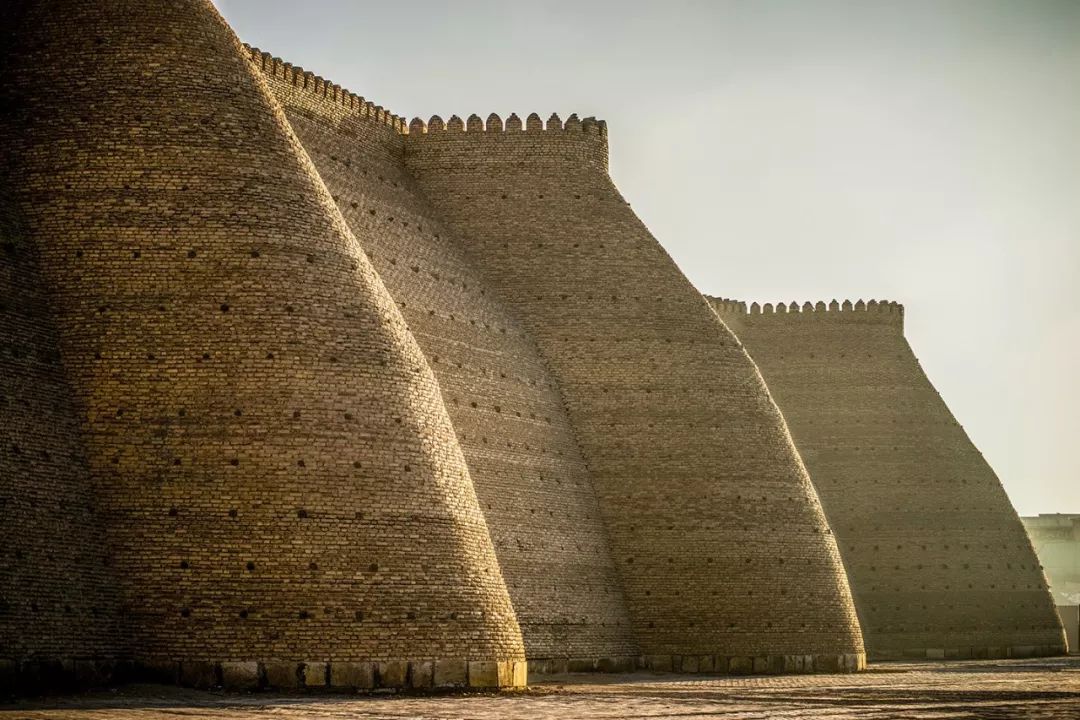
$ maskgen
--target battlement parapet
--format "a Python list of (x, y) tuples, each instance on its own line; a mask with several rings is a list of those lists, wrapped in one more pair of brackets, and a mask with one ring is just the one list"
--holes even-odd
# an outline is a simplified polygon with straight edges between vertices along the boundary
[(571, 135), (593, 136), (607, 138), (607, 122), (591, 117), (581, 119), (573, 113), (564, 123), (557, 113), (552, 113), (546, 122), (535, 112), (528, 115), (524, 123), (516, 113), (511, 113), (504, 122), (497, 113), (489, 114), (486, 121), (476, 114), (471, 114), (466, 121), (454, 114), (445, 123), (439, 115), (434, 115), (426, 122), (417, 116), (407, 125), (405, 119), (355, 93), (298, 66), (245, 43), (244, 47), (252, 62), (265, 74), (341, 106), (355, 111), (356, 115), (370, 118), (394, 128), (400, 134), (425, 135), (431, 133), (516, 133), (559, 132)]
[(573, 113), (564, 122), (557, 113), (552, 113), (545, 123), (537, 113), (530, 114), (523, 120), (513, 112), (505, 120), (495, 112), (483, 119), (475, 113), (463, 119), (455, 114), (445, 121), (436, 114), (426, 122), (416, 117), (410, 123), (405, 137), (406, 155), (416, 161), (441, 166), (453, 166), (468, 154), (470, 162), (501, 163), (529, 162), (535, 167), (541, 165), (549, 167), (568, 164), (583, 167), (594, 167), (606, 172), (608, 167), (607, 123), (592, 117), (582, 119)]
[(422, 135), (432, 133), (535, 133), (544, 132), (603, 137), (607, 137), (607, 126), (605, 121), (590, 117), (580, 119), (577, 114), (571, 114), (564, 123), (557, 113), (552, 113), (546, 122), (535, 112), (529, 114), (524, 122), (516, 113), (511, 113), (504, 122), (498, 113), (490, 113), (485, 120), (475, 113), (463, 121), (459, 115), (452, 115), (445, 123), (439, 115), (434, 115), (426, 122), (418, 117), (413, 118), (408, 125), (407, 132), (412, 135)]
[(845, 300), (841, 302), (834, 299), (827, 304), (823, 301), (798, 303), (794, 302), (784, 302), (759, 304), (725, 298), (708, 297), (709, 301), (721, 317), (745, 324), (775, 321), (784, 322), (830, 322), (860, 324), (891, 325), (903, 330), (904, 307), (900, 303), (883, 300), (855, 301)]
[(466, 119), (454, 114), (446, 122), (437, 114), (425, 121), (418, 117), (407, 123), (404, 118), (330, 81), (250, 45), (243, 44), (251, 62), (270, 80), (290, 86), (314, 99), (316, 106), (342, 108), (348, 114), (386, 126), (415, 147), (432, 148), (445, 140), (486, 141), (484, 147), (494, 149), (486, 143), (510, 143), (522, 152), (529, 152), (536, 142), (542, 142), (546, 148), (561, 146), (564, 152), (556, 152), (555, 156), (577, 161), (586, 160), (607, 168), (607, 123), (594, 117), (581, 118), (572, 113), (564, 122), (557, 113), (552, 113), (545, 122), (538, 113), (531, 113), (523, 120), (513, 112), (505, 120), (494, 112), (485, 119), (474, 113)]
[(244, 43), (244, 47), (256, 67), (265, 74), (353, 112), (354, 114), (388, 126), (400, 134), (408, 133), (404, 117), (397, 115), (365, 98), (300, 67)]

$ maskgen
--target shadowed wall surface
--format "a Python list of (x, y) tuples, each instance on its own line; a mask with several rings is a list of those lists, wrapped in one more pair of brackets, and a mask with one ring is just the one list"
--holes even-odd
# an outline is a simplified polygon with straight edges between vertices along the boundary
[(435, 372), (473, 479), (521, 628), (532, 670), (566, 668), (616, 667), (632, 667), (636, 649), (593, 488), (563, 408), (559, 390), (523, 327), (474, 269), (454, 238), (419, 192), (404, 165), (400, 119), (335, 86), (256, 50), (251, 58), (263, 72), (302, 144), (395, 301)]
[(713, 307), (747, 347), (785, 416), (840, 546), (871, 657), (929, 656), (972, 657), (1058, 654), (1064, 651), (1063, 633), (1042, 571), (1023, 527), (999, 481), (929, 381), (903, 335), (903, 308), (895, 303), (795, 305), (747, 309), (745, 303), (712, 299)]
[(597, 490), (638, 640), (653, 667), (670, 667), (674, 655), (697, 667), (732, 669), (798, 662), (800, 669), (861, 666), (862, 641), (840, 559), (816, 497), (779, 414), (752, 362), (628, 207), (608, 177), (606, 128), (594, 121), (550, 119), (546, 131), (539, 118), (499, 120), (471, 117), (467, 125), (458, 118), (411, 124), (406, 141), (406, 161), (423, 191), (462, 242), (476, 266), (523, 320), (558, 381)]
[[(4, 205), (0, 207), (0, 399), (0, 649), (0, 664), (22, 662), (45, 663), (27, 683), (49, 682), (50, 665), (58, 660), (115, 659), (126, 649), (117, 621), (118, 605), (102, 529), (104, 519), (97, 511), (71, 391), (63, 372), (53, 319), (40, 277), (35, 247), (26, 240), (24, 227), (2, 193)], [(94, 668), (80, 662), (78, 669), (84, 680), (93, 680)], [(0, 189), (7, 190), (7, 177), (0, 177)]]
[(136, 659), (179, 670), (186, 683), (207, 684), (237, 663), (261, 662), (271, 684), (324, 684), (334, 677), (325, 662), (381, 661), (376, 672), (421, 686), (432, 682), (433, 661), (464, 663), (489, 685), (523, 682), (521, 637), (467, 470), (432, 373), (389, 296), (232, 33), (207, 2), (140, 2), (30, 2), (12, 50), (2, 129), (11, 187), (54, 301), (62, 356), (82, 412), (89, 467), (99, 490)]

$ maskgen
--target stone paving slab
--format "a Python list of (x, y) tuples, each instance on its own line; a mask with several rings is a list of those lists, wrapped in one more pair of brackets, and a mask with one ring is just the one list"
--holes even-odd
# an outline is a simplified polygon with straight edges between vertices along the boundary
[(0, 705), (0, 720), (145, 720), (149, 718), (235, 720), (271, 718), (275, 720), (354, 720), (418, 718), (424, 720), (609, 720), (628, 718), (662, 718), (668, 720), (808, 718), (877, 720), (888, 718), (990, 720), (1080, 718), (1080, 657), (1045, 660), (902, 663), (881, 663), (862, 674), (736, 677), (636, 674), (551, 676), (521, 692), (430, 696), (230, 694), (143, 684), (77, 695)]

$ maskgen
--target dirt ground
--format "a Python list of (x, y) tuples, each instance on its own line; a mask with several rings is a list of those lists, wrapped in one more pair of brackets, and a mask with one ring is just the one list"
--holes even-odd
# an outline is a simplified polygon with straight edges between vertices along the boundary
[(0, 706), (0, 720), (106, 719), (199, 718), (238, 720), (269, 718), (276, 720), (352, 720), (412, 718), (458, 720), (552, 720), (646, 718), (689, 720), (709, 718), (823, 718), (831, 719), (1060, 718), (1080, 720), (1080, 657), (1056, 659), (874, 664), (868, 672), (854, 675), (731, 677), (644, 674), (551, 676), (523, 691), (493, 694), (463, 694), (436, 696), (235, 694), (195, 691), (155, 685), (134, 685), (77, 695), (23, 701)]

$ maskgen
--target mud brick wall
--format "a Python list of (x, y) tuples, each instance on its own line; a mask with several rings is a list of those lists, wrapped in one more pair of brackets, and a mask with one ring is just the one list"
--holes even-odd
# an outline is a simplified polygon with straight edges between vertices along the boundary
[(401, 119), (311, 74), (253, 49), (251, 58), (262, 72), (344, 216), (387, 287), (434, 370), (480, 500), (521, 629), (530, 666), (539, 670), (550, 659), (552, 668), (623, 667), (637, 655), (620, 586), (591, 481), (562, 404), (559, 389), (524, 328), (471, 265), (453, 234), (444, 226), (404, 167)]
[(523, 320), (560, 387), (599, 497), (638, 641), (653, 667), (672, 666), (672, 658), (691, 658), (695, 666), (727, 670), (752, 661), (784, 663), (783, 656), (810, 656), (817, 668), (861, 665), (862, 640), (839, 556), (817, 499), (780, 416), (752, 362), (620, 196), (607, 173), (606, 127), (592, 120), (529, 119), (491, 117), (485, 123), (477, 116), (411, 123), (405, 143), (406, 162), (425, 195), (463, 244), (474, 265)]
[(714, 298), (713, 305), (750, 352), (784, 414), (829, 518), (848, 572), (868, 651), (872, 657), (930, 656), (969, 657), (1063, 653), (1063, 635), (1042, 570), (1023, 527), (996, 475), (971, 441), (926, 376), (903, 334), (903, 307), (887, 302), (752, 306)]
[(116, 662), (193, 685), (391, 687), (522, 685), (526, 655), (544, 669), (621, 669), (642, 658), (653, 669), (750, 672), (862, 669), (866, 644), (874, 656), (976, 657), (1057, 654), (1065, 643), (1037, 559), (999, 483), (921, 371), (902, 333), (902, 314), (895, 304), (763, 308), (701, 298), (628, 206), (607, 174), (607, 127), (592, 119), (469, 117), (410, 122), (299, 68), (240, 45), (207, 0), (17, 0), (0, 7), (0, 191), (0, 443), (0, 681), (50, 666), (93, 677)]
[(239, 44), (208, 2), (70, 1), (32, 3), (9, 54), (2, 136), (15, 206), (26, 220), (28, 241), (39, 250), (44, 284), (52, 294), (64, 366), (80, 407), (89, 468), (97, 487), (137, 660), (199, 668), (199, 662), (334, 662), (450, 659), (502, 663), (524, 660), (521, 637), (476, 496), (433, 374), (398, 311)]
[(0, 171), (0, 249), (0, 666), (0, 689), (19, 664), (33, 663), (52, 666), (90, 659), (114, 659), (123, 654), (124, 640), (118, 624), (118, 606), (102, 527), (104, 518), (99, 514), (79, 431), (78, 415), (63, 371), (51, 308), (42, 286), (35, 249), (25, 238), (23, 225), (7, 200), (10, 196), (6, 173)]

